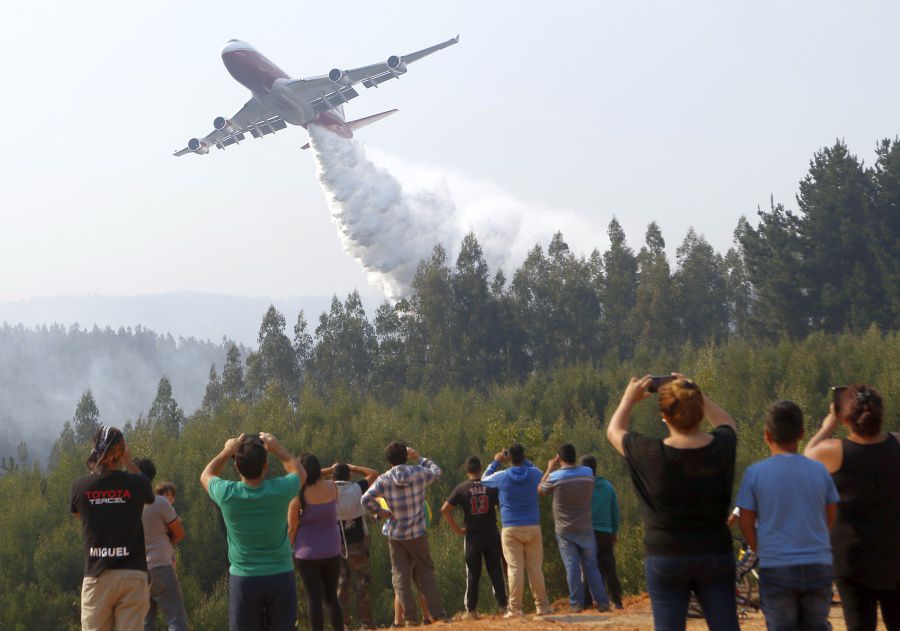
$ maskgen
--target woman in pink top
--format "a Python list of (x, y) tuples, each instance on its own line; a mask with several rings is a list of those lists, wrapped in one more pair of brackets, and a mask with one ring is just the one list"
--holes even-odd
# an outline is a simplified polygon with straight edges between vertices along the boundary
[(307, 595), (310, 627), (314, 631), (322, 631), (324, 627), (324, 613), (327, 612), (333, 631), (344, 631), (343, 617), (337, 591), (340, 570), (341, 538), (338, 519), (337, 502), (338, 493), (336, 485), (332, 481), (323, 479), (319, 459), (313, 454), (304, 454), (300, 459), (308, 476), (298, 495), (290, 504), (288, 511), (289, 535), (293, 544), (295, 564)]

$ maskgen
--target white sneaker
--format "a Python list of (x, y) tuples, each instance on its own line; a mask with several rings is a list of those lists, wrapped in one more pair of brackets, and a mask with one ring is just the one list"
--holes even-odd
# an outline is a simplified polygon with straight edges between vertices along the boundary
[(524, 618), (524, 613), (521, 609), (517, 611), (509, 610), (503, 615), (503, 619)]

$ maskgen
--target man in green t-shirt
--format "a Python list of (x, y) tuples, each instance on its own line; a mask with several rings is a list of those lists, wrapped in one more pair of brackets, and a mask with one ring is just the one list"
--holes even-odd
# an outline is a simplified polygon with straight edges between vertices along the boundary
[[(220, 508), (226, 525), (230, 566), (229, 577), (229, 624), (231, 631), (247, 631), (264, 630), (277, 631), (294, 629), (297, 616), (297, 602), (291, 550), (287, 532), (287, 510), (291, 499), (297, 496), (305, 475), (299, 460), (287, 452), (271, 434), (262, 432), (257, 436), (241, 436), (227, 440), (223, 449), (205, 468), (199, 479), (209, 495)], [(278, 457), (288, 474), (279, 478), (264, 479), (268, 468), (268, 453)], [(219, 477), (227, 462), (233, 457), (241, 481), (226, 480)]]

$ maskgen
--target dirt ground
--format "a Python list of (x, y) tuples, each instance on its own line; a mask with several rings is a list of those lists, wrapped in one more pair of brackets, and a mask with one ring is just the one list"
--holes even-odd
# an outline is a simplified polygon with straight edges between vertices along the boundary
[[(511, 627), (520, 627), (525, 631), (560, 631), (568, 627), (575, 631), (601, 629), (605, 631), (645, 631), (653, 629), (649, 598), (645, 595), (624, 598), (624, 610), (614, 610), (608, 613), (586, 612), (579, 614), (568, 614), (566, 600), (554, 604), (555, 614), (543, 619), (530, 615), (524, 618), (510, 621), (497, 617), (484, 617), (476, 621), (466, 621), (458, 620), (448, 624), (436, 624), (435, 631), (440, 627), (447, 627), (457, 629), (472, 629), (478, 631), (509, 631)], [(742, 629), (752, 631), (764, 631), (766, 627), (762, 614), (753, 612), (742, 616), (740, 623)], [(831, 621), (834, 631), (846, 631), (841, 612), (840, 606), (834, 606), (831, 613)], [(707, 630), (704, 620), (688, 620), (687, 630)], [(885, 629), (880, 623), (878, 630)]]

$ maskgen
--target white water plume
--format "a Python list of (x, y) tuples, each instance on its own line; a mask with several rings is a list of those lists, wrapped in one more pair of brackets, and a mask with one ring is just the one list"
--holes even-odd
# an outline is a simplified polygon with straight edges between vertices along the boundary
[[(545, 211), (520, 201), (492, 184), (478, 181), (443, 169), (414, 166), (376, 152), (370, 158), (360, 142), (342, 138), (326, 129), (310, 124), (309, 133), (316, 160), (319, 180), (328, 200), (333, 221), (338, 228), (344, 249), (362, 265), (372, 282), (381, 288), (389, 298), (396, 299), (408, 293), (419, 262), (430, 257), (435, 244), (440, 244), (448, 254), (448, 263), (453, 263), (463, 237), (472, 230), (483, 249), (485, 258), (492, 271), (502, 268), (508, 274), (520, 263), (528, 249), (538, 242), (546, 244), (555, 230), (574, 227), (571, 215)], [(583, 229), (570, 235), (587, 235)], [(548, 215), (557, 224), (550, 225)], [(566, 226), (558, 224), (565, 219)]]

